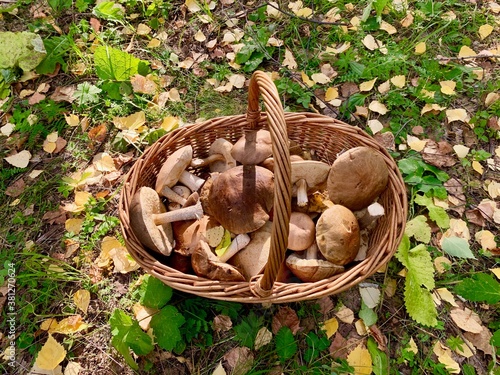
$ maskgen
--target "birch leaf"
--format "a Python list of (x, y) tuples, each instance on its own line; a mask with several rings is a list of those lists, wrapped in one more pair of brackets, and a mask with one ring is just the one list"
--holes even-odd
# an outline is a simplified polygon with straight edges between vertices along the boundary
[(47, 370), (54, 370), (65, 358), (67, 353), (64, 347), (58, 342), (49, 334), (47, 340), (39, 352), (35, 363), (39, 368)]
[(492, 32), (494, 30), (493, 26), (489, 25), (490, 24), (487, 24), (483, 25), (479, 28), (478, 32), (481, 40), (483, 40), (489, 36)]
[(86, 314), (90, 303), (90, 293), (88, 290), (80, 289), (73, 295), (73, 300), (77, 308), (78, 308), (85, 314)]
[(426, 43), (424, 42), (419, 42), (415, 47), (414, 53), (417, 55), (420, 55), (426, 52)]
[(32, 155), (31, 155), (30, 151), (24, 150), (18, 153), (4, 158), (5, 161), (14, 166), (18, 168), (26, 168), (28, 165)]
[(350, 366), (354, 368), (354, 375), (368, 375), (372, 373), (372, 359), (370, 354), (367, 348), (361, 343), (353, 350), (349, 353), (347, 357), (347, 361)]

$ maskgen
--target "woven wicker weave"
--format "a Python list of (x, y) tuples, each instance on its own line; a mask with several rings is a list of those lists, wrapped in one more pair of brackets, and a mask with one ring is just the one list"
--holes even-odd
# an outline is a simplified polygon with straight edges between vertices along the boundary
[[(247, 114), (217, 118), (179, 128), (158, 140), (136, 161), (127, 175), (120, 199), (119, 212), (123, 234), (128, 251), (143, 269), (175, 289), (208, 298), (247, 303), (261, 303), (266, 302), (279, 303), (313, 299), (342, 292), (355, 285), (371, 275), (388, 262), (395, 252), (403, 234), (407, 213), (407, 200), (405, 186), (396, 164), (387, 151), (362, 130), (327, 116), (311, 113), (284, 113), (275, 85), (264, 72), (255, 72), (250, 82)], [(247, 129), (269, 129), (273, 140), (273, 153), (275, 160), (275, 195), (270, 255), (263, 275), (258, 275), (249, 282), (221, 282), (183, 273), (167, 266), (161, 256), (145, 248), (138, 240), (130, 227), (129, 206), (134, 193), (142, 186), (154, 187), (157, 174), (168, 156), (181, 147), (191, 144), (194, 157), (206, 157), (211, 143), (218, 138), (224, 138), (234, 143)], [(353, 265), (341, 274), (313, 283), (288, 283), (274, 282), (286, 252), (291, 204), (290, 160), (288, 148), (288, 139), (295, 141), (305, 149), (314, 149), (316, 158), (331, 165), (340, 151), (359, 146), (366, 146), (378, 150), (383, 156), (389, 170), (389, 180), (387, 188), (378, 201), (384, 206), (386, 214), (378, 222), (371, 235), (366, 259)], [(265, 104), (265, 112), (260, 112), (259, 101), (260, 96)]]

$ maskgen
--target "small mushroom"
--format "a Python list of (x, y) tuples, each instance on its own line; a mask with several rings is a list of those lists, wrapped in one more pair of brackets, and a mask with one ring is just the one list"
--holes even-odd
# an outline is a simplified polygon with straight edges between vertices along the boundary
[(170, 189), (178, 182), (180, 182), (188, 187), (192, 191), (197, 191), (202, 186), (205, 181), (191, 173), (187, 172), (186, 169), (190, 164), (192, 159), (192, 147), (188, 145), (177, 150), (171, 155), (167, 159), (158, 173), (155, 188), (156, 192), (170, 200), (184, 205), (186, 200), (175, 193)]
[(319, 190), (323, 188), (326, 182), (330, 170), (330, 166), (324, 162), (311, 160), (304, 160), (291, 163), (291, 181), (296, 189), (297, 204), (300, 208), (308, 204), (308, 190), (313, 190), (311, 189)]
[(225, 228), (234, 234), (247, 233), (253, 232), (263, 226), (269, 219), (269, 213), (273, 206), (274, 192), (274, 174), (268, 170), (262, 167), (253, 165), (244, 165), (229, 169), (219, 174), (213, 181), (209, 192), (207, 205), (210, 213)]
[(330, 199), (334, 203), (342, 205), (354, 211), (360, 210), (371, 203), (386, 189), (388, 181), (388, 168), (382, 154), (372, 148), (364, 146), (360, 146), (348, 150), (339, 156), (333, 163), (328, 176), (327, 187)]
[[(184, 206), (187, 202), (187, 200), (191, 194), (191, 190), (187, 187), (182, 185), (176, 185), (171, 188), (173, 192), (184, 198)], [(172, 201), (173, 202), (169, 202), (167, 207), (169, 211), (173, 211), (174, 210), (179, 209), (182, 207), (181, 203), (176, 202)]]
[[(259, 164), (263, 167), (270, 170), (270, 171), (274, 172), (274, 158), (272, 157), (268, 157), (270, 158), (266, 158), (262, 163)], [(290, 155), (290, 160), (293, 164), (293, 162), (302, 161), (304, 160), (301, 156), (297, 155)]]
[(375, 225), (378, 219), (384, 215), (385, 213), (384, 207), (378, 202), (374, 202), (367, 207), (359, 211), (353, 212), (358, 220), (359, 225), (361, 229), (372, 229)]
[(207, 158), (203, 159), (198, 158), (191, 161), (191, 166), (196, 168), (201, 167), (207, 166), (208, 164), (211, 172), (222, 172), (226, 170), (236, 166), (236, 160), (232, 157), (231, 151), (233, 147), (232, 143), (227, 140), (223, 138), (217, 138), (212, 144), (209, 149)]
[(161, 202), (160, 197), (153, 189), (143, 186), (135, 194), (131, 202), (129, 211), (131, 227), (135, 234), (142, 243), (149, 248), (164, 255), (170, 255), (174, 244), (172, 229), (170, 223), (177, 221), (196, 219), (203, 217), (203, 210), (199, 200), (195, 205), (174, 211), (166, 212), (165, 208)]
[(254, 130), (248, 131), (241, 137), (238, 140), (234, 145), (231, 152), (234, 159), (244, 165), (256, 165), (262, 163), (264, 160), (272, 155), (272, 139), (269, 131), (261, 129), (256, 131)]
[(316, 242), (321, 252), (325, 259), (337, 265), (344, 265), (354, 260), (358, 252), (360, 245), (360, 229), (356, 218), (352, 212), (346, 207), (339, 205), (333, 205), (321, 214), (316, 225)]
[(286, 262), (287, 266), (296, 277), (305, 282), (314, 282), (325, 279), (344, 271), (344, 267), (339, 265), (334, 264), (326, 260), (318, 259), (318, 246), (314, 242), (302, 255), (298, 253), (293, 253), (287, 257)]
[(226, 263), (220, 261), (217, 257), (211, 250), (209, 246), (205, 241), (202, 240), (198, 242), (191, 258), (192, 267), (196, 275), (208, 278), (212, 280), (229, 281), (245, 281), (244, 276), (234, 267)]
[(312, 245), (315, 241), (315, 224), (308, 214), (297, 212), (292, 212), (290, 217), (289, 224), (288, 249), (295, 251), (302, 251), (306, 249)]

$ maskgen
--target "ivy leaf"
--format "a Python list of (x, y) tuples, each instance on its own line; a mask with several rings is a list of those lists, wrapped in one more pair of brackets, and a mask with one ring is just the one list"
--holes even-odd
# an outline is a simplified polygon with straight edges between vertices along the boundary
[(179, 328), (185, 323), (185, 319), (174, 306), (167, 305), (160, 310), (160, 312), (152, 317), (150, 325), (156, 338), (158, 345), (165, 350), (172, 351), (178, 343), (182, 341), (182, 337)]
[(367, 348), (372, 358), (372, 370), (375, 375), (388, 375), (388, 362), (386, 353), (378, 349), (377, 344), (373, 337), (369, 337), (367, 343)]
[(467, 240), (463, 238), (457, 237), (447, 237), (442, 239), (442, 249), (447, 253), (452, 256), (469, 259), (476, 259), (472, 252), (471, 252), (469, 244)]
[(489, 304), (494, 304), (500, 302), (500, 283), (494, 279), (491, 275), (484, 273), (478, 273), (469, 278), (465, 279), (455, 287), (455, 292), (467, 300), (474, 302), (485, 302)]
[(441, 207), (436, 206), (433, 202), (431, 198), (424, 195), (416, 195), (415, 202), (416, 203), (427, 208), (429, 212), (429, 216), (440, 228), (445, 229), (449, 228), (450, 224), (450, 220), (448, 215), (445, 210)]
[(97, 75), (104, 80), (125, 81), (135, 74), (142, 74), (147, 73), (148, 69), (147, 62), (139, 59), (128, 53), (112, 47), (106, 46), (101, 46), (96, 48), (94, 55), (94, 61)]
[(275, 340), (276, 350), (281, 363), (283, 363), (294, 356), (298, 349), (298, 347), (292, 332), (289, 327), (283, 326), (279, 330), (275, 336)]
[(150, 275), (146, 275), (140, 287), (140, 303), (144, 306), (151, 308), (161, 309), (171, 299), (173, 292), (172, 288), (165, 284), (160, 280)]
[(60, 64), (63, 70), (66, 70), (67, 65), (64, 59), (65, 55), (69, 50), (71, 45), (71, 41), (70, 36), (56, 36), (51, 38), (46, 39), (43, 41), (45, 49), (47, 53), (45, 57), (39, 65), (37, 66), (36, 71), (39, 74), (50, 74), (54, 72), (58, 63)]
[(425, 243), (429, 243), (431, 238), (431, 229), (427, 222), (427, 218), (423, 215), (419, 215), (412, 219), (413, 220), (408, 221), (405, 229), (405, 233), (410, 237), (414, 237), (417, 241)]

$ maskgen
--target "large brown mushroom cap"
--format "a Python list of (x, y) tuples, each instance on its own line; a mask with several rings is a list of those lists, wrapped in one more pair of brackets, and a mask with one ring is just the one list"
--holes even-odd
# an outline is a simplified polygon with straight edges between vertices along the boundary
[(274, 199), (274, 174), (263, 167), (251, 165), (239, 166), (227, 170), (221, 173), (214, 179), (210, 188), (208, 199), (209, 211), (220, 224), (231, 232), (236, 234), (253, 232), (263, 226), (269, 219), (269, 213), (272, 208)]
[(334, 205), (322, 213), (316, 225), (316, 240), (319, 248), (325, 259), (337, 265), (344, 265), (354, 260), (360, 247), (360, 231), (358, 223), (353, 213), (346, 207), (339, 205)]
[(370, 147), (360, 146), (348, 150), (336, 159), (331, 168), (328, 177), (327, 187), (330, 200), (334, 203), (342, 205), (354, 211), (366, 207), (376, 199), (386, 188), (388, 181), (388, 169), (383, 157), (380, 153)]
[(259, 164), (272, 155), (272, 139), (269, 131), (261, 129), (257, 131), (247, 131), (234, 145), (231, 152), (234, 159), (244, 165), (251, 164)]
[(312, 245), (315, 241), (315, 223), (308, 214), (297, 212), (292, 212), (290, 217), (289, 224), (288, 249), (295, 251), (301, 251), (306, 249)]
[(287, 266), (296, 277), (305, 282), (314, 282), (322, 280), (344, 271), (344, 267), (337, 265), (325, 260), (319, 259), (308, 259), (297, 253), (293, 253), (287, 257), (286, 262)]

